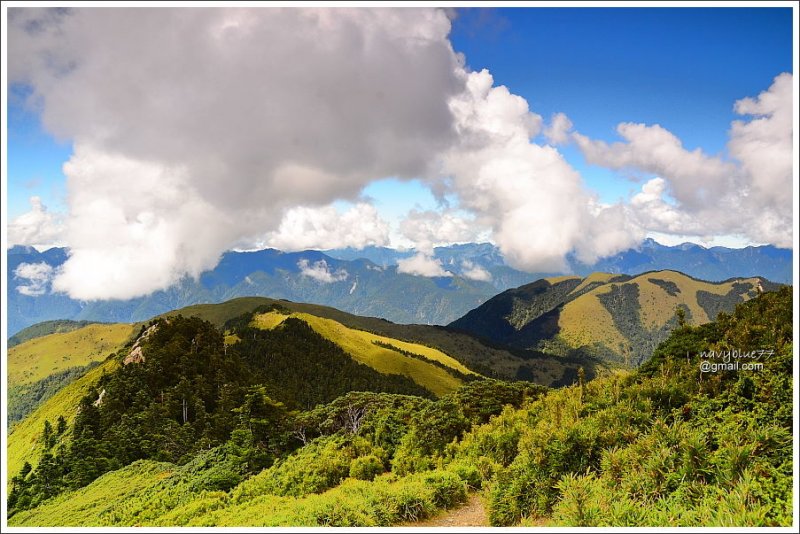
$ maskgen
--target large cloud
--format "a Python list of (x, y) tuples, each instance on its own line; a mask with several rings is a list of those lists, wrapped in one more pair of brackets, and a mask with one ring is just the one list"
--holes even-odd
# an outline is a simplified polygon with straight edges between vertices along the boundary
[(323, 206), (338, 198), (354, 199), (368, 181), (386, 176), (413, 177), (426, 174), (437, 153), (451, 144), (455, 134), (449, 99), (463, 90), (459, 61), (447, 38), (451, 25), (444, 11), (429, 9), (109, 9), (40, 10), (10, 9), (9, 26), (9, 81), (32, 86), (31, 104), (40, 108), (44, 126), (59, 137), (74, 141), (75, 155), (66, 167), (69, 209), (67, 237), (73, 253), (53, 286), (79, 299), (127, 298), (169, 286), (185, 274), (193, 275), (213, 266), (224, 249), (275, 230), (286, 210), (296, 206)]
[(735, 102), (734, 109), (739, 115), (750, 116), (749, 120), (737, 120), (732, 123), (728, 145), (730, 160), (705, 154), (699, 149), (687, 151), (676, 136), (659, 125), (623, 123), (616, 130), (625, 141), (610, 144), (575, 133), (573, 137), (589, 162), (614, 169), (632, 169), (658, 176), (647, 181), (631, 203), (642, 226), (652, 231), (700, 236), (734, 234), (746, 236), (756, 242), (769, 242), (779, 246), (791, 247), (793, 227), (792, 214), (792, 74), (785, 73), (776, 77), (772, 85), (756, 98), (746, 98)]
[(657, 176), (629, 204), (602, 205), (555, 147), (530, 142), (542, 132), (542, 118), (530, 110), (526, 100), (495, 84), (488, 71), (469, 72), (449, 41), (450, 20), (438, 9), (287, 9), (199, 8), (38, 10), (19, 8), (9, 10), (9, 79), (32, 87), (30, 104), (38, 107), (47, 130), (74, 143), (75, 153), (65, 167), (69, 195), (65, 237), (73, 252), (52, 286), (79, 299), (128, 298), (145, 294), (213, 267), (225, 249), (265, 244), (289, 249), (386, 243), (386, 227), (371, 207), (359, 204), (340, 219), (330, 206), (337, 199), (355, 201), (367, 183), (387, 177), (424, 179), (440, 197), (452, 199), (458, 211), (412, 212), (401, 230), (415, 239), (421, 254), (404, 263), (404, 271), (437, 276), (448, 275), (426, 252), (436, 242), (465, 239), (486, 228), (512, 266), (533, 272), (565, 270), (567, 253), (587, 262), (635, 245), (647, 230), (708, 234), (736, 231), (781, 245), (791, 242), (790, 162), (791, 140), (791, 75), (782, 75), (765, 94), (736, 103), (736, 111), (754, 118), (733, 123), (729, 148), (732, 161), (685, 150), (674, 135), (660, 127), (626, 123), (618, 128), (625, 142), (608, 144), (572, 134), (568, 117), (557, 113), (543, 134), (553, 146), (574, 139), (590, 161), (614, 168), (633, 167)]
[(627, 217), (627, 212), (619, 206), (600, 206), (583, 185), (579, 175), (555, 148), (529, 142), (541, 131), (541, 117), (529, 111), (526, 100), (510, 93), (504, 86), (494, 87), (492, 76), (485, 70), (481, 72), (464, 73), (467, 90), (451, 102), (459, 133), (459, 142), (444, 156), (443, 164), (444, 172), (451, 176), (450, 186), (460, 199), (462, 207), (474, 212), (478, 223), (492, 228), (494, 239), (510, 264), (523, 270), (552, 272), (566, 270), (565, 255), (573, 251), (586, 262), (632, 246), (643, 236)]

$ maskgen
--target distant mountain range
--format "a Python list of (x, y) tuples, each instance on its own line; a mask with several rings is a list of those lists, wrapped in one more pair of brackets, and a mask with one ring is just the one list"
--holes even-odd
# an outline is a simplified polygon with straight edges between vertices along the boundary
[[(272, 249), (250, 252), (227, 252), (215, 269), (205, 273), (197, 280), (185, 279), (168, 289), (144, 297), (127, 300), (81, 302), (50, 291), (48, 282), (40, 280), (32, 290), (30, 280), (17, 276), (19, 265), (44, 263), (55, 269), (66, 261), (69, 250), (56, 247), (40, 253), (31, 247), (15, 246), (8, 250), (8, 336), (41, 321), (61, 319), (128, 322), (139, 321), (170, 310), (198, 303), (215, 303), (242, 296), (264, 296), (328, 305), (356, 314), (379, 317), (401, 323), (448, 324), (498, 293), (557, 273), (526, 273), (509, 267), (497, 247), (487, 243), (471, 243), (435, 248), (434, 255), (453, 276), (430, 278), (399, 273), (396, 262), (415, 253), (379, 247), (286, 253)], [(774, 282), (791, 282), (792, 273), (792, 251), (769, 246), (729, 249), (721, 247), (705, 248), (691, 243), (669, 248), (647, 239), (641, 246), (589, 265), (570, 259), (571, 270), (582, 277), (595, 271), (633, 275), (652, 270), (674, 269), (698, 278), (715, 281), (736, 277), (761, 276)], [(477, 280), (468, 277), (477, 266), (490, 274), (489, 281)]]
[[(671, 270), (682, 272), (695, 278), (710, 281), (720, 281), (738, 277), (761, 276), (774, 282), (792, 283), (792, 250), (779, 248), (770, 245), (760, 246), (751, 246), (739, 249), (720, 247), (707, 248), (693, 243), (685, 243), (674, 246), (665, 246), (648, 237), (640, 246), (602, 259), (592, 264), (583, 263), (568, 255), (569, 273), (549, 272), (527, 273), (508, 267), (498, 247), (488, 243), (467, 243), (434, 248), (434, 257), (440, 261), (445, 269), (461, 276), (465, 273), (464, 261), (487, 270), (492, 276), (491, 283), (499, 290), (509, 289), (541, 278), (566, 274), (585, 276), (595, 272), (635, 275), (650, 271)], [(360, 250), (350, 248), (323, 251), (329, 256), (344, 260), (363, 258), (383, 266), (396, 265), (399, 260), (412, 256), (415, 252), (370, 246)]]

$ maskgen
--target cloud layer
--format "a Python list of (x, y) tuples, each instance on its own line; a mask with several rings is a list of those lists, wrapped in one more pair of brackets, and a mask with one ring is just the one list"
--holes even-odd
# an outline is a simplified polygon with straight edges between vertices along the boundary
[[(213, 268), (225, 249), (270, 246), (287, 250), (388, 245), (389, 227), (372, 205), (357, 199), (367, 183), (387, 177), (418, 178), (456, 205), (435, 211), (411, 211), (399, 228), (420, 253), (400, 263), (398, 271), (427, 276), (450, 276), (431, 255), (433, 246), (491, 235), (511, 266), (533, 272), (555, 272), (566, 268), (565, 256), (572, 253), (586, 263), (636, 245), (648, 231), (695, 235), (737, 233), (784, 246), (791, 245), (792, 77), (784, 73), (760, 96), (735, 102), (735, 111), (744, 117), (730, 125), (729, 159), (686, 150), (675, 135), (658, 125), (626, 123), (617, 126), (622, 142), (608, 144), (573, 132), (570, 119), (558, 112), (546, 126), (523, 98), (496, 84), (488, 71), (470, 72), (447, 38), (451, 27), (446, 12), (438, 9), (246, 9), (242, 8), (44, 9), (9, 9), (9, 81), (33, 88), (28, 103), (39, 110), (46, 130), (73, 142), (74, 154), (63, 169), (67, 179), (69, 212), (61, 229), (40, 203), (10, 226), (10, 239), (24, 244), (64, 237), (72, 254), (51, 286), (82, 300), (137, 297)], [(602, 205), (556, 147), (573, 140), (589, 162), (614, 169), (636, 169), (649, 175), (641, 190), (625, 204)], [(299, 265), (303, 273), (324, 283), (347, 278), (325, 265)], [(357, 203), (341, 214), (332, 204), (339, 199)], [(469, 278), (486, 279), (480, 268), (464, 266)], [(533, 142), (541, 133), (548, 144)]]
[(318, 208), (298, 207), (290, 209), (283, 218), (278, 229), (268, 234), (264, 244), (285, 251), (293, 251), (309, 249), (329, 249), (350, 247), (360, 249), (369, 246), (385, 246), (389, 244), (389, 224), (381, 218), (374, 206), (366, 203), (359, 203), (342, 213), (333, 206)]
[(590, 163), (614, 169), (632, 169), (655, 176), (647, 181), (630, 202), (637, 221), (645, 229), (667, 233), (702, 236), (735, 234), (745, 236), (756, 242), (767, 242), (783, 247), (792, 247), (792, 117), (792, 74), (784, 73), (776, 77), (770, 87), (755, 98), (745, 98), (734, 103), (734, 112), (746, 118), (732, 122), (727, 146), (730, 159), (708, 155), (699, 149), (688, 151), (674, 134), (658, 125), (622, 123), (616, 129), (624, 141), (610, 144), (575, 133), (573, 138)]
[(277, 229), (285, 212), (298, 206), (319, 207), (338, 199), (355, 199), (365, 184), (382, 176), (413, 177), (426, 174), (437, 153), (451, 144), (455, 134), (449, 99), (463, 90), (463, 81), (457, 75), (460, 61), (446, 38), (451, 25), (444, 11), (429, 9), (107, 9), (42, 10), (21, 8), (9, 10), (9, 79), (33, 87), (29, 103), (38, 107), (46, 130), (74, 142), (75, 154), (66, 166), (69, 212), (66, 235), (73, 252), (54, 286), (78, 299), (127, 298), (148, 293), (213, 266), (226, 248), (263, 239), (264, 234)]

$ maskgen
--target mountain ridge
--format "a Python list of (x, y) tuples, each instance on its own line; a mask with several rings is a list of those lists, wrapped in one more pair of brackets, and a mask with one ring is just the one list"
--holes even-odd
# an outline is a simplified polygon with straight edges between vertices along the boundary
[[(557, 273), (524, 273), (508, 266), (496, 247), (488, 243), (468, 243), (434, 248), (434, 256), (453, 276), (430, 278), (399, 273), (396, 263), (414, 252), (369, 246), (360, 251), (350, 249), (322, 251), (283, 252), (275, 249), (225, 253), (214, 270), (205, 272), (196, 280), (185, 278), (169, 288), (141, 297), (120, 301), (81, 302), (51, 291), (47, 281), (36, 284), (15, 274), (21, 264), (45, 263), (53, 273), (69, 257), (67, 248), (53, 248), (40, 252), (31, 247), (15, 246), (7, 249), (8, 263), (7, 281), (9, 301), (8, 335), (12, 336), (27, 326), (47, 320), (57, 320), (134, 322), (174, 309), (193, 304), (220, 302), (241, 296), (256, 295), (329, 305), (357, 314), (379, 316), (400, 323), (448, 324), (503, 290), (520, 286)], [(587, 266), (568, 258), (571, 270), (579, 277), (596, 271), (634, 275), (653, 270), (653, 266), (668, 267), (703, 280), (718, 280), (757, 275), (776, 282), (791, 282), (792, 251), (768, 246), (733, 249), (690, 247), (686, 250), (660, 245), (654, 241), (646, 241), (636, 250), (632, 249)], [(476, 267), (488, 273), (488, 280), (475, 280), (467, 277)]]
[[(673, 270), (647, 271), (636, 276), (595, 273), (585, 278), (567, 277), (544, 279), (501, 293), (447, 326), (497, 344), (520, 349), (544, 351), (553, 354), (589, 355), (629, 367), (639, 365), (681, 320), (696, 326), (714, 320), (720, 312), (730, 312), (736, 305), (764, 291), (776, 290), (779, 286), (762, 277), (732, 278), (722, 282), (707, 282)], [(678, 316), (678, 309), (682, 310), (683, 318)]]

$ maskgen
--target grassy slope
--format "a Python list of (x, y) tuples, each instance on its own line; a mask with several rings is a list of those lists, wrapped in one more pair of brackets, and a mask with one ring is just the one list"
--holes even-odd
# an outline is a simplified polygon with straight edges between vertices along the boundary
[(17, 514), (10, 523), (29, 526), (39, 526), (52, 525), (90, 527), (114, 524), (108, 512), (119, 507), (120, 504), (152, 491), (157, 488), (162, 480), (168, 478), (176, 467), (174, 464), (149, 461), (139, 461), (118, 470), (107, 473), (96, 480), (86, 487), (74, 492), (69, 492), (52, 500), (45, 506)]
[[(731, 291), (735, 282), (748, 282), (754, 285), (758, 282), (756, 278), (742, 279), (719, 283), (706, 282), (694, 279), (674, 271), (663, 271), (656, 273), (648, 273), (635, 278), (630, 281), (639, 284), (642, 321), (644, 325), (662, 325), (674, 315), (674, 311), (678, 304), (687, 304), (691, 313), (691, 324), (697, 325), (706, 323), (713, 320), (698, 303), (696, 295), (698, 291), (704, 291), (718, 295), (725, 295)], [(655, 284), (647, 280), (653, 278), (675, 283), (681, 291), (676, 296), (672, 296)]]
[(118, 470), (107, 473), (84, 488), (64, 494), (35, 509), (18, 513), (10, 519), (10, 526), (30, 527), (58, 525), (62, 527), (140, 526), (241, 527), (334, 526), (358, 525), (365, 526), (385, 526), (430, 515), (439, 509), (466, 499), (464, 484), (454, 474), (440, 471), (434, 474), (423, 473), (399, 478), (383, 475), (370, 482), (348, 478), (339, 485), (320, 494), (311, 494), (299, 497), (262, 496), (240, 503), (234, 502), (228, 493), (217, 491), (192, 492), (193, 477), (175, 464), (141, 460)]
[(552, 284), (556, 284), (567, 280), (572, 280), (579, 279), (580, 277), (573, 275), (565, 275), (561, 276), (557, 276), (545, 278), (545, 280), (546, 280)]
[[(572, 347), (589, 346), (600, 343), (614, 350), (619, 350), (623, 353), (630, 349), (630, 343), (620, 332), (615, 325), (612, 316), (597, 297), (608, 293), (614, 285), (638, 284), (641, 323), (644, 327), (650, 330), (661, 328), (674, 316), (678, 304), (685, 304), (690, 310), (689, 322), (694, 325), (704, 324), (711, 320), (697, 301), (697, 291), (704, 291), (722, 296), (728, 294), (733, 288), (734, 283), (741, 282), (756, 284), (757, 278), (741, 279), (719, 283), (700, 281), (674, 271), (661, 271), (642, 274), (624, 282), (612, 282), (599, 286), (568, 302), (564, 306), (559, 317), (560, 338)], [(574, 291), (573, 294), (593, 282), (601, 282), (613, 279), (614, 275), (596, 273), (586, 278)], [(670, 295), (661, 287), (649, 281), (650, 278), (674, 283), (680, 291), (675, 295)]]
[[(335, 321), (304, 313), (294, 313), (290, 315), (308, 323), (318, 333), (342, 347), (354, 360), (363, 363), (384, 374), (402, 374), (439, 396), (456, 389), (462, 382), (439, 367), (374, 344), (377, 341), (438, 361), (447, 366), (466, 374), (475, 374), (456, 360), (437, 350), (417, 344), (408, 343), (362, 331), (349, 328)], [(262, 328), (273, 328), (282, 322), (288, 316), (273, 312), (259, 315), (256, 319), (256, 325)]]
[(8, 339), (8, 347), (10, 348), (32, 339), (55, 333), (63, 333), (73, 331), (93, 323), (99, 322), (97, 321), (50, 320), (35, 324), (20, 331)]
[(601, 343), (616, 350), (626, 351), (629, 347), (629, 343), (616, 327), (611, 314), (603, 305), (597, 296), (608, 293), (611, 289), (611, 285), (603, 285), (571, 301), (565, 305), (559, 317), (559, 336), (571, 347), (591, 346), (597, 343)]
[(349, 328), (368, 332), (398, 340), (434, 347), (457, 358), (468, 367), (478, 366), (491, 369), (500, 378), (515, 378), (519, 369), (524, 366), (529, 372), (527, 379), (539, 384), (550, 386), (562, 379), (566, 370), (576, 370), (579, 364), (565, 362), (562, 358), (554, 356), (532, 355), (518, 356), (505, 349), (488, 346), (473, 337), (437, 326), (405, 324), (396, 324), (380, 318), (359, 316), (326, 306), (293, 302), (262, 297), (241, 297), (219, 304), (204, 304), (191, 306), (170, 312), (166, 315), (199, 316), (221, 328), (227, 320), (251, 311), (260, 306), (278, 304), (294, 312), (310, 314), (319, 317), (333, 320)]
[(602, 284), (607, 283), (614, 278), (618, 277), (619, 275), (612, 274), (608, 273), (597, 272), (589, 275), (582, 280), (582, 282), (569, 294), (578, 294), (587, 287), (592, 284)]
[(70, 425), (74, 418), (80, 400), (96, 382), (104, 372), (109, 372), (118, 364), (114, 359), (110, 359), (87, 373), (62, 389), (17, 425), (9, 436), (7, 450), (7, 462), (9, 478), (19, 472), (26, 460), (35, 466), (41, 448), (38, 442), (46, 419), (54, 424), (62, 414)]
[(129, 340), (134, 331), (134, 326), (129, 324), (91, 324), (75, 330), (62, 333), (56, 333), (32, 339), (8, 350), (8, 376), (9, 386), (22, 385), (40, 380), (56, 372), (72, 367), (83, 366), (93, 361), (102, 361), (111, 353), (115, 352)]

